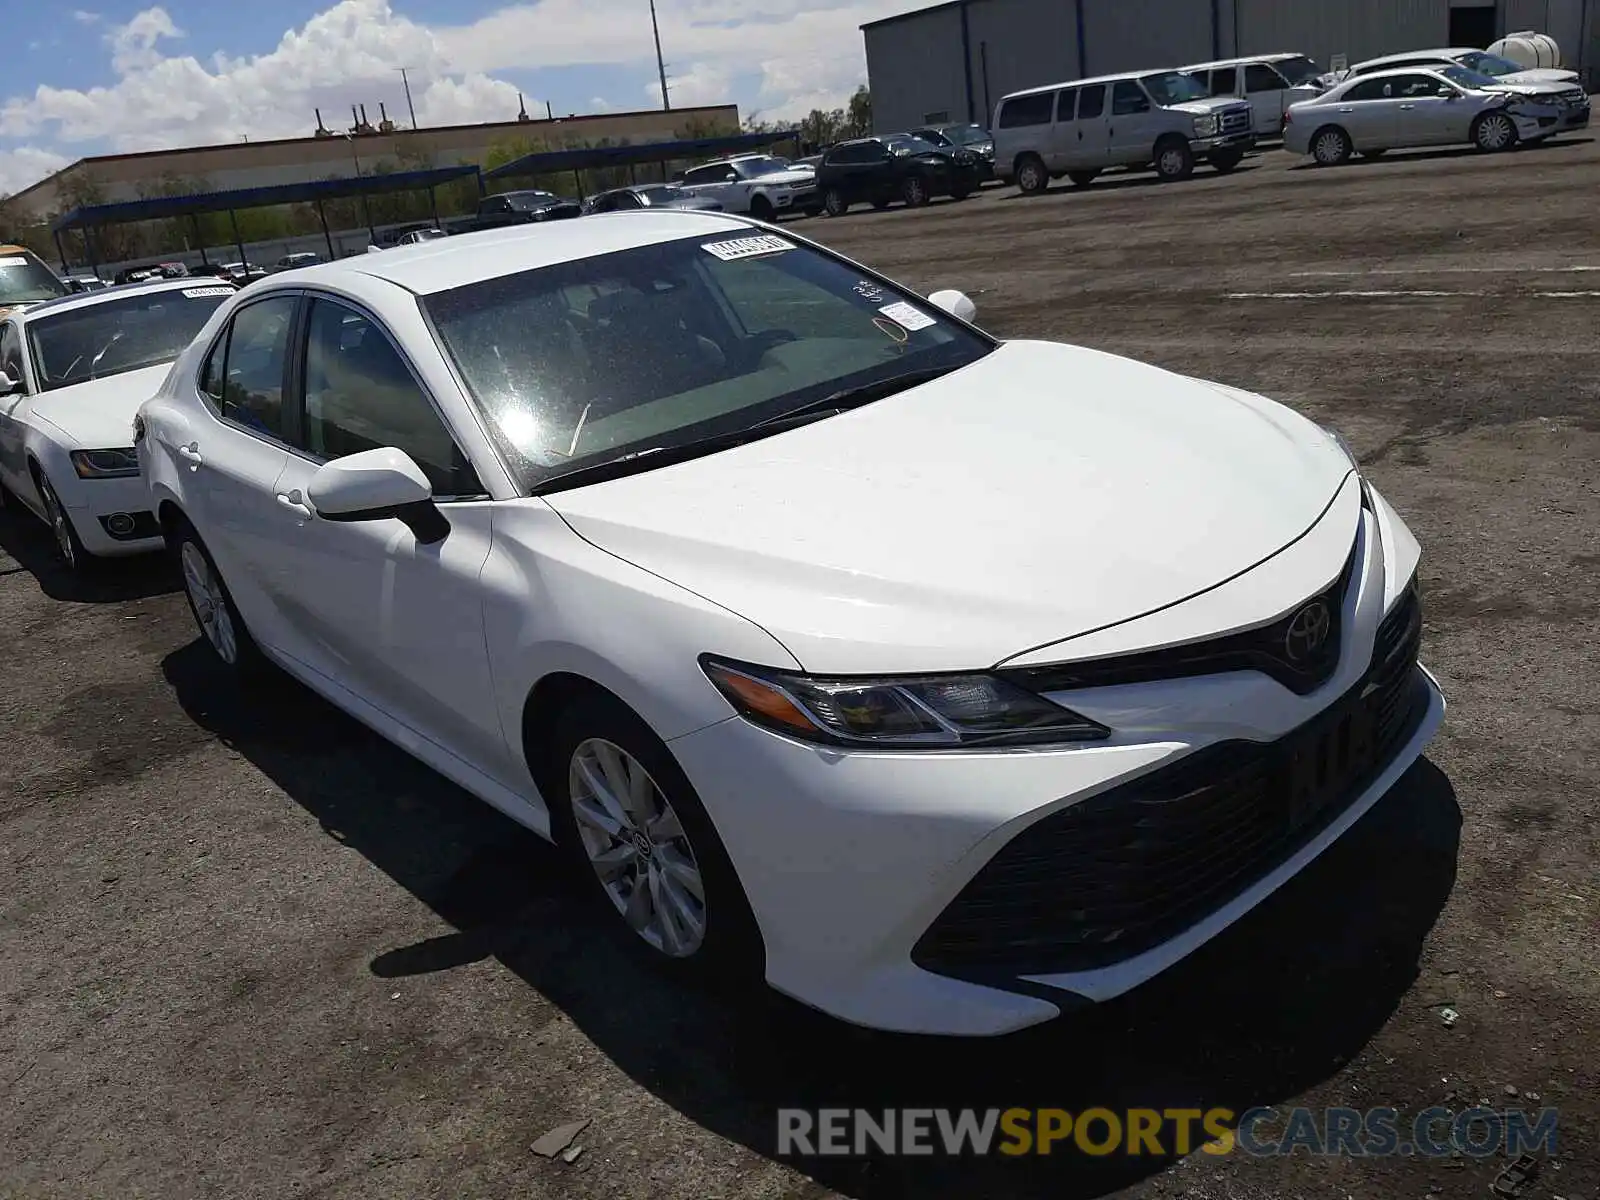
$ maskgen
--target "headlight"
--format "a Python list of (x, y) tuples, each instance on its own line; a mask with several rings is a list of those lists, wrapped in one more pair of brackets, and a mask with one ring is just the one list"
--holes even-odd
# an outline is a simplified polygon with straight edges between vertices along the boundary
[(1207, 137), (1215, 135), (1218, 129), (1218, 117), (1213, 114), (1194, 118), (1194, 129), (1196, 137)]
[(1108, 728), (990, 674), (909, 676), (879, 678), (811, 676), (701, 656), (701, 664), (708, 677), (739, 714), (757, 724), (809, 741), (841, 746), (914, 749), (1032, 745), (1104, 739)]
[(123, 448), (71, 451), (70, 458), (75, 471), (81, 479), (97, 479), (133, 476), (139, 474), (139, 465), (135, 448)]

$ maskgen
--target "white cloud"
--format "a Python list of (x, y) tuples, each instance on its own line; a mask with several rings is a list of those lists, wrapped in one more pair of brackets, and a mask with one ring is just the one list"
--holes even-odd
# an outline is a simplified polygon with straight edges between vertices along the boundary
[(8, 195), (22, 190), (48, 175), (66, 166), (69, 160), (62, 155), (35, 146), (25, 145), (9, 151), (0, 151), (0, 195)]
[(81, 24), (90, 25), (98, 23), (102, 18), (100, 13), (80, 9), (72, 12), (72, 16), (73, 20)]
[[(331, 128), (343, 128), (351, 104), (365, 104), (373, 121), (381, 100), (398, 123), (408, 120), (398, 68), (407, 67), (419, 122), (432, 124), (508, 119), (517, 113), (516, 89), (496, 74), (549, 67), (620, 66), (637, 69), (639, 79), (652, 81), (641, 101), (647, 108), (659, 103), (653, 40), (639, 0), (546, 0), (510, 4), (469, 25), (431, 28), (395, 12), (387, 0), (337, 0), (263, 54), (232, 57), (191, 45), (165, 8), (151, 7), (105, 32), (115, 78), (105, 86), (80, 90), (41, 85), (30, 95), (12, 95), (0, 102), (0, 138), (27, 143), (4, 160), (13, 174), (37, 159), (27, 155), (136, 150), (309, 134), (317, 106)], [(738, 100), (742, 112), (782, 120), (841, 105), (865, 75), (859, 24), (917, 5), (909, 0), (658, 0), (662, 42), (667, 61), (690, 64), (669, 77), (675, 105)], [(730, 95), (735, 83), (759, 71), (761, 81), (754, 95)], [(82, 24), (94, 25), (99, 15), (80, 10), (71, 15)], [(536, 116), (545, 102), (527, 97), (528, 110)]]

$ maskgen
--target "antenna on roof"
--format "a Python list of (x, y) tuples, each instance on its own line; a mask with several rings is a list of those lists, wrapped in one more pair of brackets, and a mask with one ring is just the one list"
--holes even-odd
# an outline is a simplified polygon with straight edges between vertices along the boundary
[(520, 122), (529, 122), (531, 118), (527, 111), (523, 94), (519, 91), (519, 112), (516, 119)]
[(319, 107), (315, 111), (317, 119), (317, 127), (314, 133), (314, 137), (323, 138), (333, 136), (332, 131), (328, 130), (324, 125), (323, 118), (322, 119)]

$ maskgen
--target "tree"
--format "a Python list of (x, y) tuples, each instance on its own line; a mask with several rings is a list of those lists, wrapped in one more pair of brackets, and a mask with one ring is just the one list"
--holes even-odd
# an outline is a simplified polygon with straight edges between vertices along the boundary
[(853, 137), (865, 136), (872, 132), (872, 116), (870, 92), (866, 84), (861, 84), (848, 102), (846, 113), (846, 136)]

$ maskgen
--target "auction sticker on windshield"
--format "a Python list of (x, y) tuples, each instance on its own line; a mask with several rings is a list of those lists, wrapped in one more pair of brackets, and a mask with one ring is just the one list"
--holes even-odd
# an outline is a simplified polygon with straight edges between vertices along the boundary
[(795, 244), (775, 235), (760, 235), (703, 244), (701, 248), (722, 260), (727, 261), (770, 254), (794, 249)]
[(909, 331), (914, 331), (936, 325), (935, 319), (906, 302), (898, 302), (879, 308), (880, 313)]
[(12, 256), (10, 257), (0, 257), (0, 266), (12, 266), (27, 265), (27, 261), (24, 257)]
[(182, 290), (182, 295), (187, 298), (199, 298), (231, 295), (235, 289), (227, 286), (212, 286), (208, 287), (187, 288)]

